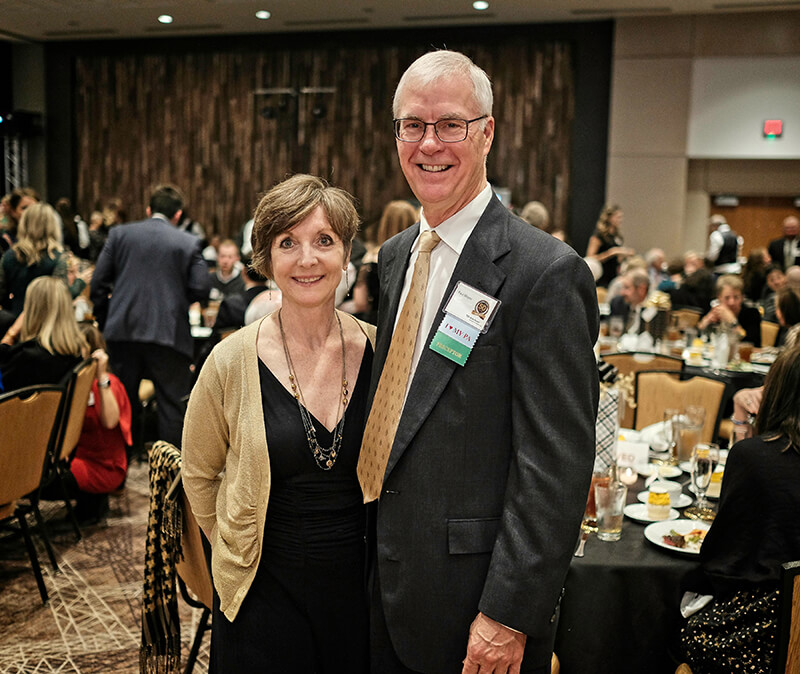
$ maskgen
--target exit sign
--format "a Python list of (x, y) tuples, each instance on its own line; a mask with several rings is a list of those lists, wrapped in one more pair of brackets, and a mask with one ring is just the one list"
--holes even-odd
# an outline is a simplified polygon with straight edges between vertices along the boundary
[(763, 126), (763, 133), (764, 137), (771, 138), (777, 138), (781, 137), (782, 133), (782, 129), (783, 125), (782, 120), (765, 120)]

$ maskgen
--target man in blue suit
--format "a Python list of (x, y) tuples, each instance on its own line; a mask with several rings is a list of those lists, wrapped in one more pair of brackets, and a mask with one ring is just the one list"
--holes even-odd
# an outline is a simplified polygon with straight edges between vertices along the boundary
[[(441, 50), (422, 56), (403, 74), (394, 97), (395, 136), (401, 169), (422, 207), (420, 222), (384, 244), (379, 255), (380, 307), (370, 410), (359, 462), (359, 474), (366, 501), (374, 501), (372, 621), (372, 670), (384, 674), (419, 672), (427, 674), (549, 672), (557, 606), (577, 538), (593, 465), (598, 382), (593, 347), (599, 329), (595, 285), (586, 263), (567, 245), (517, 218), (502, 205), (487, 182), (485, 162), (494, 137), (491, 84), (486, 74), (463, 54)], [(420, 301), (418, 279), (427, 281)], [(393, 416), (399, 391), (400, 413)]]
[(183, 398), (190, 392), (192, 378), (193, 344), (188, 317), (189, 304), (207, 299), (210, 287), (208, 268), (202, 257), (199, 238), (175, 228), (181, 217), (184, 199), (175, 186), (161, 185), (152, 193), (147, 211), (148, 219), (115, 227), (111, 231), (98, 259), (91, 283), (91, 296), (97, 318), (108, 344), (111, 366), (124, 384), (134, 410), (138, 409), (138, 391), (141, 380), (147, 378), (153, 380), (158, 408), (159, 438), (180, 446), (184, 411)]

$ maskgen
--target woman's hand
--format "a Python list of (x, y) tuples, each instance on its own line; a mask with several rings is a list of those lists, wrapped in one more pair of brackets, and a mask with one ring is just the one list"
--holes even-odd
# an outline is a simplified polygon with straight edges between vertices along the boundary
[(108, 375), (108, 355), (104, 349), (97, 349), (91, 354), (91, 358), (97, 362), (97, 368), (96, 377), (98, 380)]

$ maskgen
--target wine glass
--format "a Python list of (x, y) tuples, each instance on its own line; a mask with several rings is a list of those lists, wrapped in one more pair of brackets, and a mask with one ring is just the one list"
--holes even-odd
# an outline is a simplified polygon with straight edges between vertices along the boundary
[(692, 456), (692, 470), (691, 475), (692, 483), (697, 499), (697, 504), (686, 510), (685, 514), (688, 518), (709, 521), (713, 520), (715, 515), (706, 498), (706, 493), (710, 484), (711, 478), (719, 462), (719, 445), (712, 443), (698, 443), (694, 448)]
[(669, 455), (668, 462), (676, 466), (678, 462), (677, 453), (677, 446), (679, 429), (678, 425), (681, 413), (679, 409), (673, 408), (668, 408), (664, 410), (663, 417), (662, 432), (666, 445), (666, 450)]

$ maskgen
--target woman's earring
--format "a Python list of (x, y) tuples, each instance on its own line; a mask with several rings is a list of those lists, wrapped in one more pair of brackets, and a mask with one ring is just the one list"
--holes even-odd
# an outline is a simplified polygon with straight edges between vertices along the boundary
[(345, 268), (346, 286), (349, 287), (349, 266)]

